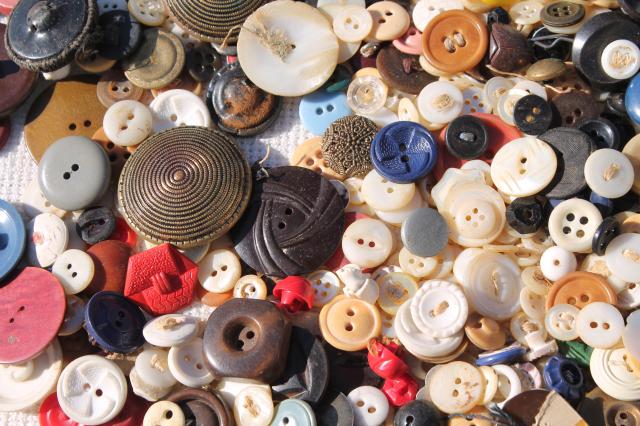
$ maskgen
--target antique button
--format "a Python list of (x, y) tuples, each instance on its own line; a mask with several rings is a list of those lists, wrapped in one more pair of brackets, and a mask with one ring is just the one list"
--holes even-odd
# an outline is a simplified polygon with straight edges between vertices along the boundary
[(587, 201), (575, 198), (561, 202), (555, 207), (549, 216), (548, 223), (549, 233), (555, 243), (559, 246), (571, 251), (578, 252), (587, 252), (591, 250), (591, 245), (593, 236), (596, 230), (602, 221), (602, 215), (594, 205)]
[(406, 426), (414, 423), (421, 424), (437, 425), (442, 421), (442, 417), (438, 410), (430, 402), (417, 398), (415, 400), (410, 402), (398, 409), (394, 416), (393, 426)]
[(158, 401), (149, 408), (146, 413), (142, 425), (145, 426), (181, 426), (185, 425), (185, 416), (180, 406), (173, 402), (167, 401)]
[(464, 327), (469, 311), (466, 299), (461, 289), (456, 285), (447, 281), (434, 279), (425, 282), (411, 299), (410, 306), (411, 314), (415, 324), (421, 329), (428, 330), (428, 334), (438, 338), (450, 337), (458, 333)]
[(545, 316), (545, 327), (548, 332), (553, 338), (564, 341), (568, 341), (573, 340), (579, 337), (577, 327), (577, 318), (580, 311), (576, 306), (567, 304), (556, 304), (548, 310)]
[(204, 44), (200, 44), (187, 51), (186, 58), (186, 67), (192, 77), (198, 81), (210, 81), (214, 74), (223, 67), (223, 58), (210, 45)]
[(111, 105), (106, 112), (103, 121), (103, 129), (108, 139), (115, 144), (122, 146), (134, 146), (144, 141), (151, 132), (153, 119), (149, 108), (140, 102), (132, 100), (119, 101)]
[(540, 12), (540, 18), (545, 26), (556, 27), (564, 27), (571, 26), (582, 20), (585, 15), (585, 8), (580, 4), (564, 1), (559, 1), (546, 5)]
[(314, 137), (298, 145), (294, 151), (290, 158), (290, 165), (302, 167), (312, 170), (317, 173), (328, 179), (337, 179), (342, 180), (344, 177), (331, 169), (323, 156), (322, 149), (322, 137)]
[(516, 126), (524, 133), (528, 135), (539, 135), (548, 130), (552, 123), (553, 117), (553, 112), (549, 103), (544, 99), (536, 95), (532, 94), (521, 98), (515, 103), (513, 115), (513, 119)]
[[(313, 172), (300, 167), (286, 166), (268, 169), (268, 178), (257, 182), (250, 207), (238, 223), (232, 230), (231, 235), (236, 251), (241, 259), (257, 271), (276, 276), (303, 275), (316, 269), (331, 257), (340, 243), (344, 220), (343, 200), (330, 182)], [(266, 228), (271, 230), (268, 237), (263, 232)], [(305, 239), (297, 239), (302, 231)]]
[[(6, 48), (4, 42), (0, 47), (0, 58), (3, 62), (3, 67), (4, 71), (0, 83), (0, 89), (5, 95), (0, 102), (0, 116), (8, 115), (28, 97), (32, 90), (37, 80), (37, 74), (24, 68), (20, 68), (12, 62), (7, 54)], [(6, 25), (0, 25), (0, 35), (4, 40), (6, 29)]]
[(129, 11), (133, 17), (144, 25), (149, 26), (161, 26), (165, 19), (165, 12), (164, 4), (159, 0), (136, 0), (138, 1), (127, 2), (126, 4)]
[(141, 47), (127, 59), (128, 66), (125, 66), (125, 76), (135, 85), (144, 89), (162, 88), (170, 83), (178, 77), (182, 71), (185, 61), (185, 51), (180, 39), (175, 35), (156, 28), (150, 28), (143, 31)]
[(563, 397), (570, 401), (574, 402), (580, 399), (584, 394), (583, 383), (584, 385), (584, 377), (582, 371), (575, 361), (563, 357), (556, 354), (548, 360), (544, 368), (544, 376), (545, 384), (552, 390), (559, 393)]
[(608, 148), (595, 150), (588, 158), (584, 166), (584, 170), (585, 178), (591, 190), (604, 197), (611, 198), (619, 198), (626, 194), (632, 187), (634, 180), (634, 170), (631, 161), (622, 153), (616, 150)]
[[(145, 141), (126, 163), (119, 181), (119, 200), (123, 208), (128, 223), (135, 231), (146, 239), (156, 243), (170, 242), (180, 248), (188, 248), (214, 240), (227, 231), (237, 221), (247, 205), (251, 188), (249, 167), (235, 143), (222, 133), (208, 129), (188, 126), (171, 129), (153, 136)], [(144, 204), (139, 203), (138, 193), (147, 193)], [(227, 178), (223, 181), (213, 177), (222, 172)], [(229, 206), (224, 212), (217, 209), (216, 205)], [(192, 190), (200, 182), (199, 191)]]
[(465, 334), (474, 345), (483, 350), (488, 351), (495, 350), (504, 346), (506, 340), (506, 336), (496, 321), (490, 318), (482, 317), (477, 314), (472, 314), (468, 319), (464, 328)]
[(617, 308), (610, 304), (602, 302), (592, 302), (581, 309), (577, 318), (576, 325), (579, 336), (583, 342), (594, 348), (607, 349), (612, 347), (620, 341), (624, 330), (624, 320), (621, 313)]
[(469, 115), (464, 115), (454, 119), (447, 127), (445, 139), (447, 151), (457, 158), (468, 160), (480, 157), (487, 149), (489, 142), (489, 138), (487, 129), (483, 122), (479, 118)]
[(509, 15), (513, 20), (516, 25), (521, 26), (537, 24), (540, 20), (540, 14), (543, 8), (542, 3), (534, 0), (527, 0), (529, 1), (519, 2), (513, 5), (509, 10)]
[(347, 92), (347, 103), (352, 110), (357, 114), (362, 115), (369, 115), (374, 114), (382, 109), (386, 104), (388, 96), (388, 87), (379, 75), (361, 75), (350, 81)]
[(435, 256), (441, 252), (447, 246), (449, 229), (446, 222), (443, 218), (436, 210), (426, 207), (413, 211), (402, 224), (401, 231), (401, 238), (404, 245), (412, 254), (423, 257), (430, 257)]
[(618, 150), (622, 142), (621, 139), (625, 136), (622, 136), (620, 131), (614, 123), (605, 118), (600, 117), (598, 118), (584, 120), (579, 122), (578, 129), (589, 135), (596, 145), (598, 149), (607, 148)]
[(134, 393), (144, 398), (149, 401), (155, 401), (163, 397), (168, 394), (177, 381), (173, 376), (168, 364), (168, 356), (166, 351), (153, 348), (148, 348), (139, 353), (135, 358), (135, 364), (129, 373), (132, 388)]
[(434, 77), (425, 72), (420, 65), (416, 56), (401, 52), (396, 47), (389, 45), (381, 50), (376, 57), (376, 66), (384, 82), (391, 87), (406, 93), (415, 95), (419, 94), (422, 88), (429, 83), (434, 81)]
[(391, 272), (377, 279), (376, 283), (379, 288), (379, 296), (377, 303), (384, 313), (392, 316), (396, 314), (399, 308), (404, 302), (413, 297), (418, 289), (418, 284), (412, 277), (405, 273), (401, 272)]
[(439, 70), (452, 74), (471, 69), (481, 61), (487, 49), (488, 37), (486, 25), (476, 14), (463, 10), (449, 10), (439, 14), (431, 20), (423, 32), (423, 51), (429, 63)]
[(373, 19), (370, 12), (362, 7), (354, 5), (348, 5), (343, 8), (334, 16), (332, 24), (334, 32), (339, 39), (345, 42), (359, 42), (367, 37), (373, 26)]
[(564, 74), (566, 70), (566, 66), (562, 60), (549, 58), (540, 60), (527, 68), (526, 75), (527, 79), (534, 81), (542, 81), (551, 80)]
[(577, 261), (573, 253), (561, 247), (553, 246), (546, 249), (542, 254), (540, 261), (540, 268), (545, 278), (551, 281), (557, 281), (568, 273), (573, 272), (577, 269)]
[(218, 249), (208, 254), (198, 265), (198, 276), (200, 284), (208, 291), (218, 293), (222, 293), (231, 290), (241, 275), (241, 266), (237, 256), (232, 251), (224, 249)]
[(640, 235), (633, 233), (623, 233), (612, 240), (607, 247), (605, 254), (605, 259), (609, 270), (613, 272), (615, 276), (620, 278), (628, 282), (636, 283), (640, 281), (640, 271), (637, 266), (640, 258)]
[(246, 76), (239, 63), (235, 62), (217, 71), (209, 86), (207, 94), (207, 103), (212, 111), (212, 116), (222, 130), (240, 136), (249, 136), (263, 132), (277, 120), (282, 103), (281, 98), (266, 92), (254, 85)]
[(90, 295), (104, 290), (122, 293), (124, 289), (128, 260), (132, 252), (131, 246), (119, 241), (111, 240), (105, 240), (89, 248), (87, 252), (91, 257), (94, 263), (95, 269), (93, 278), (87, 290)]
[(527, 234), (535, 232), (542, 226), (544, 218), (544, 213), (542, 204), (534, 197), (526, 197), (522, 198), (516, 198), (507, 206), (506, 213), (507, 223), (518, 232), (522, 234)]
[(120, 294), (112, 292), (99, 292), (92, 296), (86, 305), (85, 316), (85, 327), (92, 341), (104, 350), (109, 352), (124, 353), (130, 353), (141, 347), (144, 342), (142, 328), (145, 322), (144, 314), (135, 304), (124, 297)]
[(90, 138), (101, 127), (104, 114), (106, 110), (99, 101), (96, 94), (96, 77), (77, 77), (73, 80), (60, 81), (45, 91), (34, 101), (28, 113), (24, 130), (25, 140), (32, 158), (38, 163), (49, 146), (62, 138), (72, 135)]
[(17, 266), (21, 259), (25, 249), (26, 243), (26, 232), (24, 223), (20, 215), (14, 206), (0, 198), (0, 237), (0, 266), (0, 280), (6, 276)]
[(372, 29), (368, 35), (368, 39), (379, 41), (389, 41), (398, 38), (408, 30), (411, 20), (409, 15), (405, 9), (397, 3), (389, 1), (385, 1), (372, 4), (367, 9), (371, 15), (373, 23)]
[(357, 220), (347, 227), (342, 237), (342, 250), (346, 258), (352, 263), (364, 268), (375, 267), (381, 265), (388, 257), (391, 253), (393, 246), (393, 236), (385, 224), (379, 220), (367, 218)]
[(204, 346), (203, 339), (197, 337), (184, 344), (177, 346), (172, 346), (168, 355), (168, 366), (172, 376), (182, 384), (189, 387), (199, 387), (207, 385), (213, 381), (214, 377), (207, 367), (204, 355)]
[(285, 425), (290, 422), (293, 424), (301, 426), (312, 426), (316, 425), (316, 421), (314, 413), (310, 405), (303, 401), (294, 399), (288, 399), (281, 402), (276, 406), (274, 416), (268, 426)]
[(119, 101), (126, 100), (132, 100), (137, 101), (142, 98), (144, 90), (136, 86), (128, 80), (126, 78), (121, 71), (113, 70), (109, 70), (103, 74), (97, 84), (97, 95), (98, 99), (103, 106), (107, 108)]
[(105, 13), (101, 13), (98, 22), (103, 32), (103, 36), (101, 41), (97, 46), (100, 56), (109, 60), (120, 60), (132, 54), (138, 47), (141, 41), (142, 30), (140, 24), (137, 20), (133, 19), (127, 10), (113, 10)]
[(314, 289), (314, 306), (322, 307), (323, 306), (337, 296), (341, 289), (341, 283), (338, 277), (332, 271), (320, 270), (314, 272), (307, 276), (307, 279), (311, 284)]
[(323, 336), (328, 343), (339, 349), (349, 351), (354, 351), (366, 348), (367, 344), (370, 339), (379, 335), (381, 328), (381, 317), (376, 307), (368, 303), (357, 299), (348, 298), (345, 296), (338, 296), (322, 308), (320, 315), (320, 325)]
[(233, 297), (240, 298), (248, 298), (266, 300), (267, 296), (267, 287), (265, 281), (256, 275), (246, 275), (237, 280), (233, 289)]
[(285, 368), (291, 330), (291, 326), (280, 311), (270, 302), (254, 299), (237, 299), (233, 298), (217, 308), (208, 319), (204, 335), (205, 344), (204, 353), (210, 370), (215, 377), (239, 377), (258, 380), (271, 384), (279, 378)]
[(377, 126), (370, 120), (364, 117), (356, 116), (348, 116), (331, 123), (322, 137), (322, 153), (330, 168), (334, 170), (338, 173), (345, 176), (353, 176), (362, 175), (368, 172), (372, 168), (370, 156), (371, 144), (374, 137), (378, 131)]
[(299, 105), (299, 114), (303, 127), (308, 131), (315, 135), (322, 135), (332, 123), (351, 114), (346, 95), (341, 92), (329, 92), (320, 90), (303, 97)]
[(614, 291), (602, 276), (593, 273), (577, 271), (569, 273), (553, 284), (547, 296), (546, 307), (549, 309), (558, 304), (568, 304), (573, 305), (581, 309), (589, 303), (598, 302), (603, 302), (611, 304), (616, 304), (616, 296)]
[(195, 317), (177, 314), (168, 314), (154, 319), (148, 322), (143, 329), (143, 336), (147, 342), (155, 346), (164, 347), (179, 346), (191, 340), (198, 333), (198, 323)]
[(604, 255), (609, 244), (620, 232), (620, 226), (616, 219), (612, 217), (606, 217), (595, 231), (592, 242), (592, 251), (596, 254), (601, 256)]
[(625, 348), (607, 349), (599, 349), (595, 348), (591, 356), (589, 365), (591, 374), (596, 385), (606, 394), (616, 399), (623, 401), (636, 401), (640, 396), (640, 380), (630, 367), (628, 363), (624, 358), (628, 356)]
[(69, 238), (67, 227), (61, 219), (50, 213), (42, 213), (31, 220), (26, 226), (27, 234), (27, 256), (29, 264), (43, 268), (51, 266), (59, 255), (67, 248)]
[(628, 40), (614, 40), (607, 45), (602, 52), (601, 63), (604, 72), (610, 77), (617, 80), (624, 80), (633, 77), (640, 69), (640, 50), (636, 44)]
[(434, 404), (443, 412), (448, 413), (467, 412), (477, 404), (483, 396), (484, 380), (483, 376), (477, 368), (465, 362), (457, 361), (441, 366), (436, 370), (430, 384), (428, 391)]
[(569, 93), (564, 93), (554, 97), (551, 102), (556, 111), (559, 118), (562, 124), (568, 127), (577, 127), (578, 122), (582, 120), (596, 118), (599, 114), (599, 107), (596, 101), (591, 95), (581, 92), (571, 92)]
[(460, 10), (464, 9), (463, 2), (456, 0), (442, 2), (435, 0), (419, 0), (414, 6), (412, 13), (413, 23), (419, 31), (424, 31), (424, 30), (432, 19), (441, 13), (447, 10), (457, 9)]
[(418, 109), (422, 117), (432, 123), (448, 123), (454, 120), (462, 111), (464, 103), (464, 99), (462, 93), (458, 87), (453, 84), (446, 81), (438, 81), (426, 85), (421, 91), (417, 99)]
[(189, 388), (176, 391), (167, 397), (167, 400), (177, 403), (183, 411), (187, 422), (200, 425), (218, 424), (220, 426), (231, 426), (234, 424), (232, 415), (228, 408), (217, 393), (213, 393), (202, 389), (195, 389)]
[(342, 393), (338, 391), (334, 391), (330, 390), (324, 398), (319, 406), (314, 408), (314, 412), (316, 415), (316, 419), (318, 426), (354, 426), (355, 416), (348, 398)]
[(90, 256), (83, 251), (75, 249), (71, 249), (64, 252), (58, 256), (52, 267), (52, 272), (59, 281), (67, 295), (76, 294), (82, 291), (88, 286), (92, 279), (94, 274), (94, 265)]
[(435, 271), (438, 265), (438, 260), (436, 257), (430, 258), (426, 258), (413, 255), (405, 246), (400, 250), (399, 257), (399, 261), (401, 269), (412, 276), (418, 278), (423, 278), (432, 275)]
[(355, 417), (354, 426), (376, 426), (384, 424), (386, 418), (391, 410), (390, 405), (384, 393), (379, 389), (372, 386), (360, 386), (350, 392), (347, 396), (351, 404)]
[(86, 41), (96, 25), (98, 10), (96, 2), (83, 0), (75, 0), (71, 2), (51, 4), (45, 1), (30, 0), (16, 5), (11, 14), (8, 22), (5, 36), (7, 52), (12, 60), (24, 68), (40, 72), (50, 72), (58, 69), (70, 63), (76, 52)]
[(111, 210), (105, 207), (97, 207), (84, 210), (80, 215), (76, 221), (76, 231), (81, 237), (86, 244), (93, 245), (105, 240), (111, 236), (115, 230), (116, 226), (116, 219)]
[(256, 426), (267, 424), (274, 414), (274, 405), (269, 391), (263, 388), (255, 386), (249, 386), (236, 395), (233, 405), (234, 416), (239, 425)]
[(192, 126), (211, 127), (211, 117), (204, 101), (197, 95), (187, 90), (181, 89), (172, 89), (161, 93), (153, 100), (149, 106), (153, 115), (153, 131), (157, 133), (170, 128), (186, 126)]
[[(98, 74), (106, 71), (110, 69), (115, 65), (117, 61), (112, 59), (106, 59), (99, 54), (97, 50), (92, 50), (91, 52), (84, 53), (79, 51), (76, 55), (75, 62), (80, 69), (91, 74)], [(45, 79), (57, 80), (68, 77), (70, 75), (70, 71), (63, 76), (56, 74), (66, 70), (71, 65), (67, 65), (66, 67), (53, 73), (53, 75), (46, 74)]]
[(495, 23), (491, 28), (489, 51), (489, 64), (500, 71), (508, 72), (512, 72), (521, 68), (528, 64), (532, 61), (532, 50), (525, 37), (515, 29), (505, 24)]

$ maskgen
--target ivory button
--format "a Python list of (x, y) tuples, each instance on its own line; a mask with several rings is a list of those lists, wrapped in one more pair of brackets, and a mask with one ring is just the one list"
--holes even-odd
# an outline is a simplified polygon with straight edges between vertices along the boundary
[(434, 257), (428, 257), (426, 258), (414, 255), (405, 247), (400, 250), (399, 257), (400, 267), (405, 272), (416, 278), (422, 278), (427, 277), (435, 271), (438, 265), (438, 259)]
[(233, 297), (240, 298), (248, 298), (265, 300), (267, 297), (267, 287), (265, 281), (256, 275), (246, 275), (239, 279), (234, 286), (233, 291)]
[(361, 386), (352, 390), (347, 396), (354, 412), (355, 418), (354, 426), (380, 426), (385, 423), (387, 416), (390, 411), (389, 403), (384, 393), (379, 389), (372, 386)]
[(602, 216), (598, 209), (591, 203), (581, 199), (574, 198), (564, 201), (557, 205), (550, 214), (548, 222), (549, 233), (556, 244), (564, 249), (575, 252), (587, 252), (591, 250), (593, 235), (602, 221)]
[(545, 318), (545, 327), (547, 331), (553, 338), (564, 341), (576, 340), (579, 336), (577, 328), (577, 318), (580, 311), (576, 306), (565, 304), (557, 304), (547, 311)]
[(581, 309), (578, 315), (576, 323), (578, 333), (583, 342), (594, 348), (607, 349), (612, 347), (620, 341), (624, 328), (624, 320), (619, 310), (610, 304), (602, 302), (595, 302), (587, 305)]
[(506, 341), (506, 336), (497, 322), (490, 318), (481, 316), (477, 314), (472, 314), (467, 321), (464, 329), (466, 335), (473, 344), (479, 348), (486, 351), (491, 351), (496, 350), (504, 346)]
[(577, 261), (575, 255), (571, 252), (561, 247), (553, 246), (544, 251), (540, 259), (540, 268), (544, 277), (551, 281), (557, 281), (565, 275), (576, 270), (577, 268)]
[(421, 207), (423, 203), (422, 198), (419, 191), (416, 190), (410, 202), (406, 205), (399, 209), (386, 211), (380, 210), (375, 210), (376, 216), (381, 220), (392, 225), (400, 226), (413, 212)]
[(206, 385), (212, 382), (214, 378), (209, 370), (205, 361), (203, 350), (203, 339), (199, 338), (195, 338), (189, 342), (179, 346), (174, 346), (169, 350), (168, 361), (169, 370), (178, 381), (188, 387), (197, 387)]
[(402, 304), (409, 299), (415, 300), (414, 296), (418, 288), (416, 281), (410, 276), (402, 272), (393, 272), (383, 276), (377, 280), (379, 291), (378, 305), (386, 314), (395, 315)]
[(626, 194), (632, 187), (634, 183), (634, 169), (630, 160), (622, 153), (613, 149), (606, 148), (596, 150), (588, 157), (584, 167), (584, 172), (585, 178), (591, 190), (603, 197), (610, 198), (619, 198)]
[(365, 349), (370, 339), (379, 336), (381, 329), (381, 317), (376, 307), (366, 302), (344, 296), (338, 296), (322, 308), (319, 319), (323, 337), (328, 343), (337, 348), (346, 351), (355, 351)]
[(135, 358), (135, 365), (129, 375), (134, 393), (149, 401), (156, 401), (166, 396), (177, 382), (169, 368), (167, 351), (159, 349), (145, 349)]
[(472, 365), (461, 361), (455, 361), (443, 365), (435, 372), (429, 387), (429, 393), (434, 404), (442, 411), (446, 413), (464, 413), (469, 411), (480, 402), (484, 395), (484, 377), (480, 371)]
[(400, 184), (392, 182), (382, 176), (375, 170), (371, 170), (364, 178), (361, 189), (361, 193), (364, 201), (374, 209), (385, 211), (391, 211), (400, 209), (410, 203), (414, 195), (416, 188), (414, 183), (404, 184)]
[(605, 258), (608, 268), (616, 276), (628, 282), (636, 283), (640, 282), (640, 235), (633, 233), (626, 233), (618, 236), (611, 241), (607, 247), (605, 254)]
[(50, 213), (42, 213), (33, 218), (27, 225), (27, 254), (30, 265), (44, 268), (52, 265), (55, 261), (66, 249), (68, 242), (68, 232), (65, 224), (60, 218)]
[(373, 19), (370, 12), (362, 7), (350, 5), (342, 8), (333, 19), (333, 28), (334, 32), (339, 39), (346, 42), (359, 42), (367, 36), (371, 30), (373, 25)]
[(153, 100), (149, 106), (151, 110), (153, 118), (153, 132), (157, 133), (170, 128), (182, 126), (194, 126), (211, 127), (212, 123), (210, 114), (206, 105), (202, 99), (190, 91), (182, 89), (173, 89), (160, 94)]
[(151, 344), (160, 347), (167, 347), (178, 346), (186, 343), (198, 334), (198, 322), (196, 318), (190, 316), (178, 314), (166, 314), (153, 319), (146, 324), (143, 329), (143, 335), (146, 341)]
[(443, 338), (452, 336), (460, 331), (464, 327), (469, 311), (467, 301), (461, 289), (455, 284), (442, 280), (430, 280), (425, 282), (411, 300), (410, 308), (412, 317), (416, 325), (435, 337)]
[(93, 278), (95, 267), (93, 261), (89, 255), (83, 251), (75, 249), (71, 249), (64, 252), (57, 257), (52, 268), (52, 272), (63, 286), (65, 293), (69, 295), (76, 294), (84, 290), (90, 283)]
[(314, 306), (318, 306), (321, 307), (328, 303), (339, 294), (341, 287), (340, 280), (333, 272), (325, 270), (320, 270), (312, 273), (307, 276), (307, 279), (311, 284), (314, 290)]
[(261, 426), (268, 425), (274, 414), (274, 405), (270, 391), (261, 387), (253, 386), (248, 386), (236, 395), (233, 404), (233, 413), (238, 426)]
[(429, 84), (423, 88), (418, 97), (417, 103), (419, 112), (424, 119), (433, 123), (448, 123), (461, 114), (464, 104), (464, 99), (461, 90), (451, 83), (444, 81), (437, 81)]
[(411, 19), (408, 13), (400, 4), (390, 1), (380, 1), (373, 4), (367, 8), (371, 15), (373, 21), (373, 25), (367, 39), (381, 41), (388, 41), (393, 40), (403, 35), (409, 28)]
[[(144, 417), (142, 426), (185, 426), (185, 416), (183, 411), (178, 404), (170, 401), (159, 401), (149, 407)], [(136, 4), (135, 0), (131, 2)]]
[(544, 318), (545, 312), (545, 302), (546, 298), (531, 291), (527, 288), (523, 287), (520, 293), (520, 302), (522, 309), (526, 315), (532, 318), (540, 320)]
[(342, 242), (342, 249), (346, 258), (352, 263), (364, 268), (369, 268), (378, 266), (384, 262), (390, 255), (393, 247), (393, 236), (385, 224), (379, 220), (366, 218), (357, 220), (347, 227), (343, 235)]
[(104, 116), (103, 123), (103, 129), (108, 139), (116, 145), (125, 146), (134, 146), (140, 144), (151, 132), (153, 119), (150, 111), (148, 107), (140, 102), (132, 100), (124, 100), (115, 103), (109, 107)]
[(219, 249), (212, 252), (199, 262), (198, 276), (200, 283), (207, 291), (219, 293), (223, 293), (233, 289), (235, 284), (241, 278), (241, 267), (239, 259), (233, 251), (224, 249)]

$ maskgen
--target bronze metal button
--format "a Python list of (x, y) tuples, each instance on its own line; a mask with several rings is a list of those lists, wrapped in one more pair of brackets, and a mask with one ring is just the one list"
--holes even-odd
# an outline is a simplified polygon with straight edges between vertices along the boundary
[(567, 68), (564, 62), (558, 59), (548, 58), (536, 62), (527, 69), (526, 74), (527, 79), (534, 81), (542, 81), (554, 79), (564, 74)]
[(576, 24), (584, 18), (585, 14), (585, 9), (582, 4), (566, 1), (560, 1), (549, 4), (543, 8), (540, 14), (540, 17), (544, 25), (554, 27), (564, 27)]
[(341, 175), (349, 177), (367, 174), (372, 169), (371, 158), (371, 143), (378, 130), (374, 122), (367, 118), (355, 115), (351, 115), (334, 121), (325, 132), (322, 141), (322, 153), (330, 168)]

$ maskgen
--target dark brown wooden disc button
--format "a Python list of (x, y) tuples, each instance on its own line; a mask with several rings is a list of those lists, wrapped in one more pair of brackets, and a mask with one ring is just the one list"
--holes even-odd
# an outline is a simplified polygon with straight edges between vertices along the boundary
[[(37, 80), (38, 75), (30, 70), (20, 67), (9, 58), (4, 43), (0, 43), (0, 92), (2, 95), (0, 98), (0, 117), (9, 114), (27, 98), (31, 92)], [(0, 36), (3, 40), (7, 29), (5, 25), (0, 24)]]
[(176, 403), (182, 407), (186, 418), (193, 421), (186, 424), (201, 426), (232, 426), (235, 424), (232, 414), (220, 396), (214, 391), (206, 391), (202, 389), (188, 388), (176, 391), (165, 398), (169, 401)]
[(211, 372), (216, 378), (235, 377), (252, 379), (271, 384), (280, 377), (286, 365), (291, 330), (291, 326), (282, 313), (273, 303), (264, 300), (233, 298), (214, 310), (207, 322), (204, 334), (204, 353)]
[(237, 252), (241, 259), (256, 271), (275, 276), (304, 275), (315, 270), (331, 257), (340, 244), (344, 221), (344, 206), (342, 198), (330, 181), (308, 169), (292, 166), (286, 166), (268, 169), (268, 177), (257, 183), (249, 208), (230, 233)]
[(436, 79), (424, 71), (420, 65), (418, 60), (418, 56), (408, 54), (401, 52), (392, 45), (389, 45), (380, 51), (376, 58), (376, 67), (385, 82), (391, 87), (406, 93), (418, 95), (425, 86)]
[(601, 108), (592, 96), (583, 92), (571, 92), (564, 93), (554, 97), (551, 102), (556, 114), (561, 126), (572, 127), (576, 127), (580, 121), (595, 118), (599, 116)]

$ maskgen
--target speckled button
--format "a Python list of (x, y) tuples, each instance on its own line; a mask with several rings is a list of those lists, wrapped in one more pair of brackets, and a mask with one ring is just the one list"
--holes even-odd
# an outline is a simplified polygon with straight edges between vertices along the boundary
[(382, 321), (379, 313), (376, 307), (366, 302), (344, 296), (338, 296), (322, 308), (319, 319), (323, 337), (333, 346), (339, 349), (347, 351), (356, 351), (366, 348), (370, 339), (379, 335), (381, 330)]
[(159, 26), (164, 22), (165, 18), (164, 4), (159, 0), (135, 0), (137, 1), (126, 2), (126, 7), (134, 18), (139, 21), (144, 25), (149, 26)]
[(594, 302), (603, 302), (611, 304), (616, 304), (616, 293), (602, 276), (593, 273), (577, 271), (567, 274), (553, 284), (548, 293), (546, 303), (547, 310), (558, 304), (566, 304), (573, 305), (581, 309), (588, 304)]

